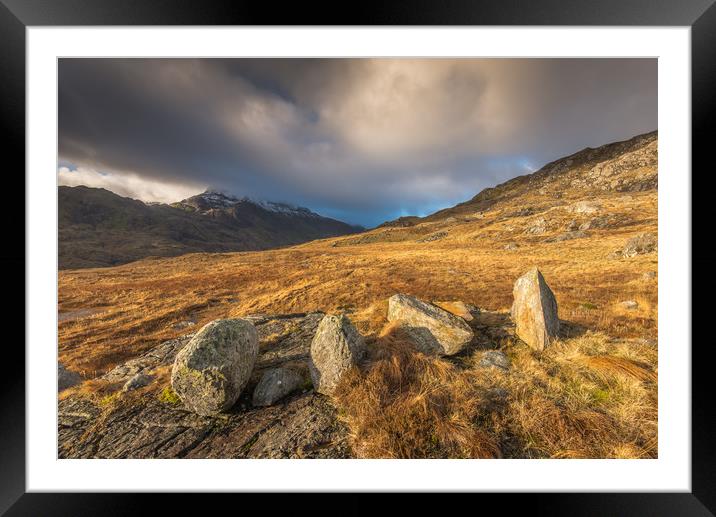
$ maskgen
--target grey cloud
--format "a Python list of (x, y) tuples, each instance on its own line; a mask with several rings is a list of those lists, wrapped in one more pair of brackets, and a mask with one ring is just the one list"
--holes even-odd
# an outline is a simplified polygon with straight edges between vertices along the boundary
[[(179, 59), (61, 59), (59, 66), (59, 161), (125, 178), (144, 180), (154, 186), (163, 182), (173, 188), (214, 186), (257, 197), (294, 202), (351, 222), (371, 225), (405, 213), (424, 213), (468, 199), (481, 190), (566, 154), (657, 129), (657, 65), (654, 59)], [(143, 188), (141, 196), (157, 190)]]

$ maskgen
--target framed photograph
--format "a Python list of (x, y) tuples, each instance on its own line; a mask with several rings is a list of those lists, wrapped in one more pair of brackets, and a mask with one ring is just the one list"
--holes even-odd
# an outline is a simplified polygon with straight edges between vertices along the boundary
[(310, 11), (273, 13), (249, 4), (0, 0), (3, 81), (0, 99), (7, 155), (16, 157), (9, 197), (24, 200), (25, 227), (7, 224), (18, 246), (8, 246), (3, 257), (9, 270), (25, 269), (25, 351), (9, 345), (1, 421), (5, 475), (0, 508), (9, 515), (129, 513), (139, 492), (420, 492), (527, 493), (505, 504), (548, 505), (551, 515), (713, 515), (714, 445), (705, 348), (693, 348), (692, 305), (692, 267), (713, 262), (692, 260), (692, 227), (709, 219), (691, 215), (708, 189), (692, 190), (692, 170), (704, 164), (712, 137), (716, 9), (710, 0), (679, 2), (544, 2), (382, 6), (346, 17), (326, 12), (320, 24)]

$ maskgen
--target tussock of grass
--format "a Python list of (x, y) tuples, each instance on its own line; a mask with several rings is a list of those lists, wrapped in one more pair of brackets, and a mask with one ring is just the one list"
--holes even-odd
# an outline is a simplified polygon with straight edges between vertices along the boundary
[(61, 400), (65, 399), (71, 396), (79, 396), (99, 400), (117, 391), (121, 386), (106, 381), (101, 379), (90, 379), (64, 390), (58, 394), (58, 399)]
[[(623, 343), (611, 343), (606, 335), (595, 333), (563, 340), (538, 356), (518, 342), (505, 341), (505, 349), (513, 363), (509, 374), (478, 367), (480, 351), (469, 361), (427, 356), (417, 352), (397, 327), (388, 324), (383, 332), (370, 342), (370, 355), (362, 368), (351, 373), (335, 395), (340, 416), (350, 430), (353, 449), (359, 457), (370, 458), (460, 457), (481, 458), (503, 457), (522, 458), (648, 458), (657, 456), (656, 394), (653, 388), (654, 374), (640, 361), (617, 356), (623, 348)], [(633, 344), (630, 354), (643, 360), (651, 356), (648, 347)], [(500, 390), (507, 396), (495, 397)]]
[(648, 365), (639, 364), (629, 359), (619, 357), (603, 355), (586, 357), (581, 360), (583, 364), (607, 377), (612, 374), (618, 374), (625, 375), (644, 382), (656, 382), (657, 376), (655, 372), (651, 371)]
[(456, 367), (447, 361), (417, 353), (398, 328), (391, 326), (370, 346), (371, 361), (364, 372), (354, 371), (342, 384), (336, 396), (340, 410), (339, 414), (351, 431), (354, 452), (361, 458), (491, 458), (500, 455), (496, 440), (477, 424), (486, 415), (484, 399), (481, 388), (459, 374)]

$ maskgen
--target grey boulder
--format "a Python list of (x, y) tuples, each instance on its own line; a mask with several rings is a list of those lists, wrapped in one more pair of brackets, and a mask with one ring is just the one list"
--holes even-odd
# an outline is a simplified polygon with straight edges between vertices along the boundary
[(474, 336), (473, 331), (464, 320), (437, 306), (420, 300), (412, 296), (401, 294), (396, 294), (389, 299), (387, 319), (392, 322), (399, 322), (401, 327), (406, 331), (419, 350), (425, 353), (435, 353), (439, 355), (453, 355), (464, 349), (472, 340)]
[(177, 354), (172, 370), (171, 383), (174, 390), (182, 400), (186, 407), (200, 415), (210, 416), (225, 411), (232, 407), (240, 395), (251, 375), (258, 353), (258, 337), (256, 329), (251, 322), (241, 319), (227, 319), (212, 321), (199, 330), (184, 348)]
[(487, 368), (495, 367), (505, 371), (509, 370), (510, 366), (510, 361), (504, 352), (497, 350), (489, 350), (483, 354), (478, 364), (480, 367)]
[(303, 378), (301, 374), (295, 370), (290, 368), (277, 368), (266, 371), (262, 376), (253, 393), (252, 402), (253, 406), (268, 406), (272, 405), (277, 401), (300, 388), (303, 384)]
[(557, 337), (559, 330), (559, 324), (557, 303), (555, 297), (540, 271), (535, 267), (516, 280), (513, 290), (514, 300), (511, 311), (511, 315), (516, 327), (516, 335), (534, 350), (541, 351), (546, 347)]
[(319, 324), (310, 347), (309, 369), (314, 388), (317, 392), (329, 395), (334, 393), (342, 377), (362, 359), (366, 351), (365, 340), (345, 315), (326, 315)]
[(630, 239), (626, 244), (621, 253), (623, 257), (630, 258), (639, 255), (653, 252), (657, 250), (657, 236), (652, 233), (642, 233)]
[(126, 392), (135, 390), (148, 385), (153, 379), (153, 376), (141, 373), (137, 373), (137, 374), (130, 378), (123, 386), (122, 391)]

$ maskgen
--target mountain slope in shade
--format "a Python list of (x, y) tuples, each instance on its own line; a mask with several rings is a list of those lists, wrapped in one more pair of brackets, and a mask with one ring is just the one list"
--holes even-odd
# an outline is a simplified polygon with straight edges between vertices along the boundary
[(305, 208), (279, 203), (241, 199), (209, 191), (171, 205), (145, 203), (117, 195), (104, 189), (60, 186), (58, 191), (59, 257), (59, 269), (112, 266), (129, 262), (150, 256), (173, 256), (193, 252), (215, 252), (261, 250), (296, 244), (316, 239), (354, 233), (363, 229), (332, 219), (323, 217)]

